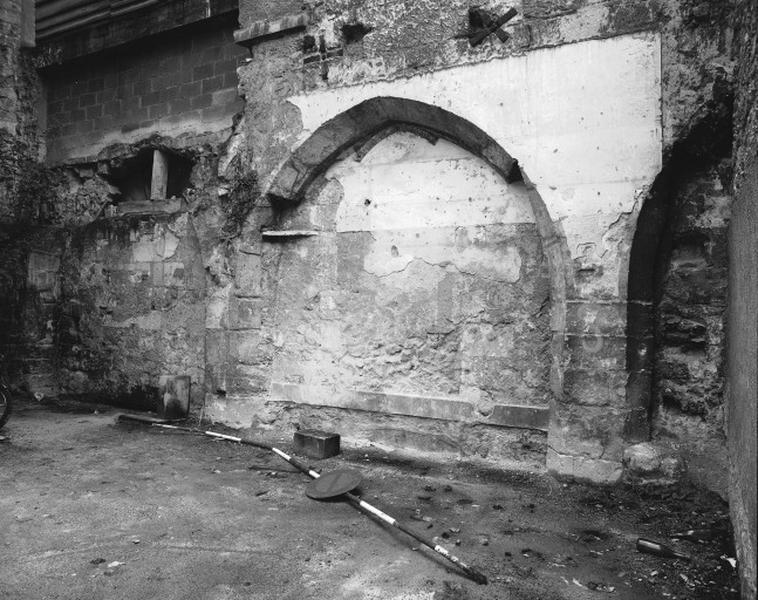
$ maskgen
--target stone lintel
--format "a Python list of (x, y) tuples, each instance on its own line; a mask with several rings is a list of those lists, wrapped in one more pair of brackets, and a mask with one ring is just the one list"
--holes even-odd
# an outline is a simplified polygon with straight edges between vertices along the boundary
[(288, 15), (278, 19), (269, 21), (269, 20), (256, 21), (244, 28), (234, 32), (234, 39), (237, 44), (247, 47), (250, 47), (266, 39), (303, 29), (308, 25), (309, 19), (307, 13), (301, 13), (296, 15)]
[(516, 405), (495, 405), (489, 418), (480, 415), (473, 404), (468, 401), (452, 398), (431, 397), (350, 389), (346, 389), (341, 392), (325, 386), (314, 386), (273, 382), (271, 396), (272, 401), (337, 408), (469, 423), (485, 424), (500, 427), (507, 427), (547, 431), (549, 420), (549, 407)]
[(320, 232), (313, 230), (264, 230), (260, 233), (264, 240), (275, 240), (292, 239), (317, 236)]

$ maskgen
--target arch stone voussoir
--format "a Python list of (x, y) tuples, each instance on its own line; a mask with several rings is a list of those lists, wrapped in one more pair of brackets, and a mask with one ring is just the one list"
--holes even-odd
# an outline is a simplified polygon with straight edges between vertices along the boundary
[(400, 124), (409, 125), (423, 129), (453, 142), (485, 160), (509, 182), (514, 180), (518, 171), (517, 162), (488, 135), (470, 122), (440, 107), (409, 99), (392, 97), (377, 97), (362, 102), (322, 124), (296, 149), (275, 175), (267, 191), (268, 196), (274, 204), (295, 204), (300, 202), (308, 185), (336, 160), (348, 148), (376, 134), (383, 129)]

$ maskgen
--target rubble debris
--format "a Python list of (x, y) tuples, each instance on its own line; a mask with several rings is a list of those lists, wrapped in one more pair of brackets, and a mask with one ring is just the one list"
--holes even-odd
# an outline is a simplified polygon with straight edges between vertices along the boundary
[(727, 535), (728, 531), (726, 527), (722, 526), (714, 526), (712, 527), (686, 530), (669, 534), (669, 538), (674, 539), (679, 539), (694, 542), (703, 542), (712, 540)]
[(587, 588), (593, 591), (597, 591), (601, 592), (612, 593), (616, 590), (615, 586), (610, 586), (603, 583), (594, 582), (589, 580), (586, 585)]
[(736, 570), (737, 568), (737, 561), (735, 558), (726, 556), (727, 555), (721, 555), (720, 558), (722, 560), (730, 565), (732, 569)]

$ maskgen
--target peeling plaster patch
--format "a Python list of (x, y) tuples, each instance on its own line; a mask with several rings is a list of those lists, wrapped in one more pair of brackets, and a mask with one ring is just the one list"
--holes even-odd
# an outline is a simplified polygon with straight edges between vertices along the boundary
[(414, 133), (400, 132), (386, 138), (374, 146), (361, 162), (341, 161), (328, 170), (327, 177), (339, 181), (345, 196), (337, 211), (336, 230), (342, 232), (444, 227), (463, 225), (486, 225), (496, 223), (533, 223), (534, 219), (525, 186), (518, 184), (509, 185), (485, 162), (451, 142), (439, 139), (435, 145)]
[[(432, 266), (436, 266), (454, 270), (460, 273), (511, 283), (515, 283), (520, 277), (522, 263), (520, 254), (517, 248), (511, 245), (499, 244), (486, 238), (497, 238), (483, 230), (477, 231), (473, 228), (460, 227), (456, 229), (445, 228), (427, 231), (413, 229), (400, 231), (383, 231), (373, 232), (374, 242), (364, 259), (364, 268), (368, 273), (381, 277), (404, 271), (415, 259)], [(462, 237), (468, 242), (463, 247), (459, 241)], [(478, 236), (485, 239), (471, 242)]]

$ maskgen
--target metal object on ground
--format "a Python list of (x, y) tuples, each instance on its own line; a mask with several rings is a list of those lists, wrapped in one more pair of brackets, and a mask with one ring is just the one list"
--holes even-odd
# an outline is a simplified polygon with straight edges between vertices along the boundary
[(172, 422), (170, 419), (148, 416), (150, 415), (134, 414), (122, 413), (117, 416), (117, 420), (122, 421), (132, 421), (141, 423), (154, 424), (164, 424)]
[[(477, 569), (465, 563), (446, 549), (432, 540), (422, 536), (387, 514), (349, 492), (342, 494), (352, 505), (368, 515), (375, 517), (388, 524), (400, 530), (443, 557), (458, 567), (471, 579), (479, 584), (488, 584), (487, 577)], [(320, 474), (297, 459), (270, 445), (214, 432), (180, 426), (152, 422), (152, 426), (201, 434), (216, 438), (269, 450), (314, 479), (318, 479)]]
[(339, 434), (326, 432), (315, 429), (297, 430), (294, 435), (294, 445), (297, 451), (301, 451), (311, 458), (322, 459), (338, 455), (340, 452), (340, 438)]
[(691, 557), (685, 554), (679, 552), (670, 547), (648, 539), (639, 538), (636, 543), (636, 549), (640, 552), (666, 558), (670, 558), (687, 560), (691, 560)]
[(356, 471), (348, 469), (341, 469), (321, 474), (320, 477), (314, 479), (306, 486), (306, 495), (311, 498), (319, 500), (324, 499), (335, 498), (353, 490), (359, 486), (362, 480), (361, 474)]

